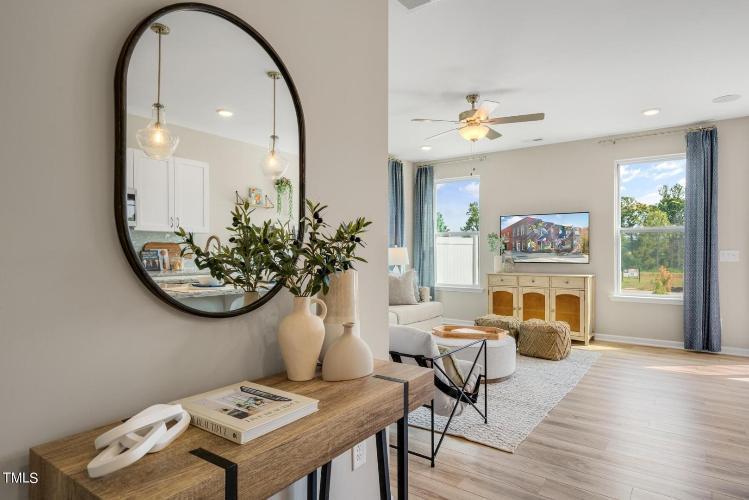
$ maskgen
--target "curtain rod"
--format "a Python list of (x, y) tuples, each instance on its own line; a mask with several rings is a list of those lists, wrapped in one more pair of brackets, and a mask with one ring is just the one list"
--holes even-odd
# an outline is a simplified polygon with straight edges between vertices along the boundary
[(646, 132), (646, 133), (622, 135), (609, 137), (604, 139), (598, 140), (598, 144), (615, 144), (620, 141), (634, 140), (642, 138), (664, 135), (668, 135), (680, 133), (686, 133), (694, 131), (714, 129), (716, 124), (695, 124), (695, 125), (665, 130)]
[(424, 166), (431, 166), (448, 164), (455, 163), (459, 163), (475, 161), (483, 161), (487, 159), (487, 155), (478, 155), (474, 156), (444, 160), (420, 162), (416, 165), (417, 167)]

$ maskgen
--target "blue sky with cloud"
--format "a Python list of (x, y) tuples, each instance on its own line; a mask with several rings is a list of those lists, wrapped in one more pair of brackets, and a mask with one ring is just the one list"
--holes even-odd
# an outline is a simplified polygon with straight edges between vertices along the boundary
[(654, 204), (661, 200), (657, 190), (664, 185), (672, 186), (678, 183), (685, 187), (686, 182), (685, 159), (675, 159), (650, 162), (644, 162), (624, 164), (620, 164), (620, 195), (633, 197), (642, 203)]
[(479, 201), (479, 182), (477, 178), (469, 178), (445, 182), (435, 182), (435, 189), (436, 193), (435, 202), (436, 212), (441, 212), (450, 231), (459, 231), (465, 223), (467, 219), (466, 215), (470, 202)]

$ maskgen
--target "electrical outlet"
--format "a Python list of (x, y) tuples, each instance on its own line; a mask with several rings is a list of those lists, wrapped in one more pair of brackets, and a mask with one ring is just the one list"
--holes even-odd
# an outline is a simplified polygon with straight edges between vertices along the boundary
[(719, 255), (719, 261), (724, 262), (739, 262), (739, 257), (740, 253), (739, 250), (720, 250)]
[(366, 463), (366, 454), (367, 450), (365, 441), (359, 443), (352, 448), (352, 470), (356, 470), (362, 466)]

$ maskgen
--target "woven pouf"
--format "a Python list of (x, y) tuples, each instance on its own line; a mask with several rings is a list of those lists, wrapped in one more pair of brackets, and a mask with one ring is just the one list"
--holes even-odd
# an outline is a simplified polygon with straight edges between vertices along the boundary
[(475, 325), (478, 326), (495, 327), (507, 331), (517, 341), (519, 332), (520, 322), (517, 318), (510, 316), (504, 316), (492, 314), (488, 314), (475, 319)]
[(538, 319), (531, 319), (521, 323), (519, 331), (518, 351), (522, 355), (551, 360), (560, 360), (566, 358), (570, 352), (571, 348), (570, 327), (566, 322), (558, 321), (546, 321)]

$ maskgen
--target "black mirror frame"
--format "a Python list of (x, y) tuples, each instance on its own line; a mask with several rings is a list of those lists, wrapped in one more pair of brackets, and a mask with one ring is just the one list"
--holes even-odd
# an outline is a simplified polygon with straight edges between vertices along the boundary
[(166, 14), (182, 10), (205, 12), (219, 17), (233, 24), (245, 32), (260, 45), (273, 60), (287, 85), (295, 107), (299, 136), (299, 167), (298, 206), (300, 211), (299, 218), (299, 238), (303, 236), (304, 227), (303, 222), (305, 210), (305, 131), (303, 111), (296, 87), (283, 61), (266, 39), (242, 19), (220, 8), (202, 3), (189, 2), (170, 5), (156, 11), (141, 21), (129, 35), (120, 53), (117, 63), (114, 82), (115, 98), (115, 183), (114, 208), (116, 225), (119, 239), (127, 260), (137, 276), (151, 292), (167, 304), (185, 312), (203, 317), (220, 318), (232, 317), (247, 313), (260, 307), (273, 298), (283, 286), (279, 283), (254, 303), (236, 310), (224, 312), (209, 312), (189, 307), (166, 294), (146, 272), (131, 242), (127, 220), (126, 194), (127, 184), (126, 175), (127, 75), (129, 63), (134, 49), (141, 36), (153, 23)]

